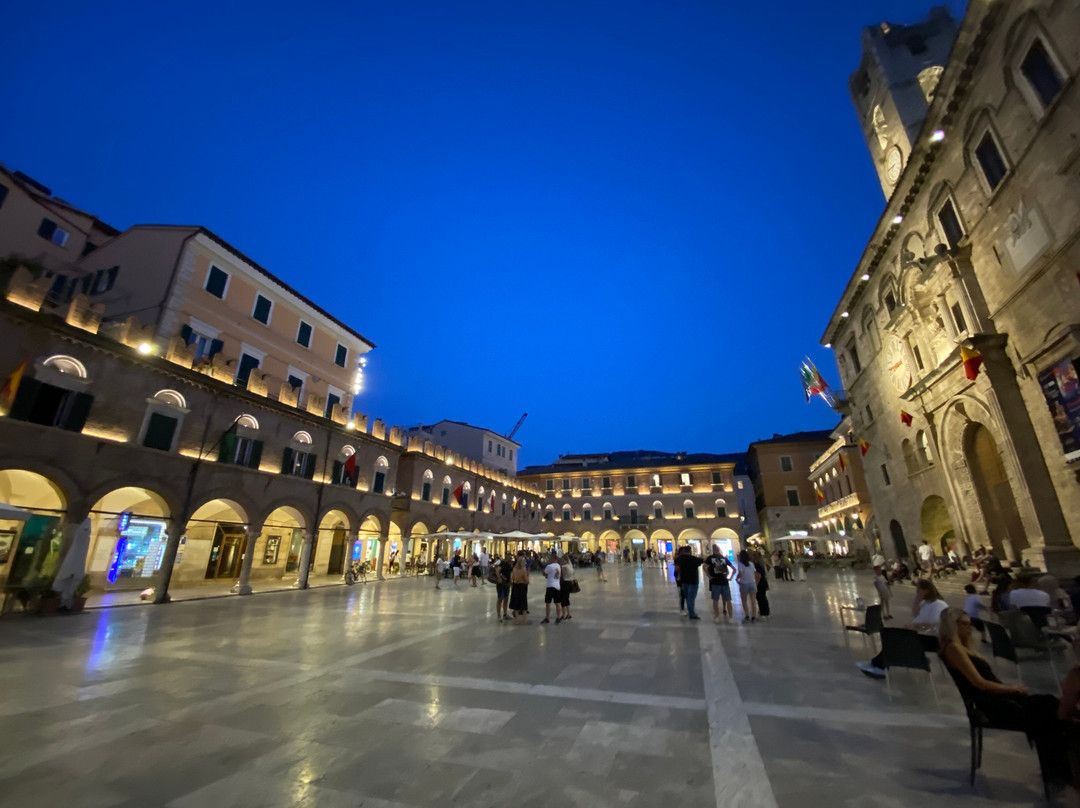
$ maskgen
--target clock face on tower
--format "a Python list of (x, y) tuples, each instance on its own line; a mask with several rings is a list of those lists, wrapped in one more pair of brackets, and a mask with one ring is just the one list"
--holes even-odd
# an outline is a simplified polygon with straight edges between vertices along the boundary
[(894, 335), (889, 338), (885, 347), (885, 359), (887, 372), (894, 389), (901, 394), (907, 391), (911, 385), (912, 375), (906, 363), (903, 341), (898, 337)]
[(903, 159), (899, 147), (893, 146), (888, 152), (886, 156), (886, 176), (890, 184), (895, 184), (899, 177), (903, 164)]

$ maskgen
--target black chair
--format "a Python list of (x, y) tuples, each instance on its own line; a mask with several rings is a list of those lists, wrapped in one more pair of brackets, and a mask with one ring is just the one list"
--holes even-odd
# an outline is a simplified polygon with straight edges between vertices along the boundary
[(1051, 639), (1042, 633), (1025, 610), (1011, 610), (1000, 613), (1000, 618), (1015, 649), (1029, 650), (1045, 657), (1049, 664), (1053, 681), (1060, 681), (1057, 674), (1054, 658), (1055, 647)]
[[(1014, 726), (1000, 726), (991, 721), (978, 707), (969, 695), (973, 686), (968, 683), (960, 673), (946, 666), (947, 670), (952, 678), (962, 699), (968, 719), (971, 743), (971, 763), (969, 783), (974, 786), (976, 772), (981, 766), (984, 729), (996, 729), (1006, 731), (1024, 731)], [(1049, 802), (1050, 798), (1049, 786), (1042, 760), (1040, 759), (1040, 771), (1043, 782), (1045, 799)], [(1029, 736), (1029, 747), (1033, 745)]]
[(864, 641), (869, 638), (873, 645), (872, 635), (879, 634), (884, 626), (881, 615), (882, 607), (879, 605), (867, 606), (865, 617), (864, 625), (845, 625), (845, 645), (847, 645), (848, 632), (856, 632), (864, 635)]
[(1019, 657), (1008, 633), (1003, 625), (986, 620), (985, 625), (991, 641), (993, 662), (998, 658), (1003, 658), (1013, 663), (1016, 668), (1017, 679), (1022, 680), (1019, 664)]
[(885, 627), (881, 628), (882, 652), (889, 696), (892, 697), (890, 672), (893, 667), (925, 671), (929, 677), (936, 704), (939, 702), (930, 664), (926, 656), (926, 647), (919, 633), (911, 629)]
[(1049, 624), (1049, 618), (1052, 613), (1051, 607), (1045, 606), (1028, 606), (1026, 607), (1020, 607), (1020, 611), (1029, 617), (1037, 630), (1041, 633)]

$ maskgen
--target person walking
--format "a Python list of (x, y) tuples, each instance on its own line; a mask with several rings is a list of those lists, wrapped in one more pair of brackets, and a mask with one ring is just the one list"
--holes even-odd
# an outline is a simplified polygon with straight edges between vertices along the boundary
[(736, 577), (739, 587), (744, 615), (744, 622), (755, 622), (758, 612), (757, 595), (757, 572), (751, 560), (748, 552), (744, 549), (739, 554), (736, 569)]
[(678, 569), (682, 589), (689, 620), (699, 620), (700, 616), (696, 616), (695, 603), (699, 585), (699, 569), (705, 561), (691, 553), (689, 546), (684, 546), (682, 553), (677, 557), (675, 562)]
[(712, 602), (714, 621), (719, 622), (721, 615), (721, 600), (724, 619), (730, 620), (733, 615), (733, 610), (730, 586), (730, 577), (734, 569), (728, 559), (722, 555), (718, 544), (713, 544), (713, 552), (705, 559), (706, 571), (709, 578), (710, 593)]
[(480, 562), (477, 555), (473, 553), (468, 565), (468, 573), (471, 580), (471, 586), (475, 589), (478, 585), (478, 580), (480, 576)]
[(890, 603), (891, 591), (887, 580), (880, 565), (874, 566), (874, 585), (879, 597), (879, 602), (881, 606), (881, 615), (883, 620), (888, 620), (892, 619), (890, 608)]
[(550, 623), (551, 604), (555, 603), (556, 624), (561, 622), (562, 614), (560, 586), (561, 568), (556, 552), (552, 550), (549, 556), (548, 562), (543, 571), (546, 579), (545, 598), (545, 617), (540, 624), (546, 624)]
[(527, 594), (529, 583), (529, 572), (525, 555), (519, 555), (510, 575), (510, 594), (509, 607), (513, 614), (513, 621), (515, 625), (526, 625), (532, 623), (528, 619)]
[(478, 557), (480, 569), (480, 581), (481, 585), (486, 584), (489, 573), (491, 558), (488, 554), (485, 547), (481, 546), (480, 553)]
[(598, 550), (594, 557), (594, 561), (597, 573), (597, 578), (598, 582), (606, 582), (606, 578), (603, 569), (605, 559), (606, 555), (602, 550)]
[(769, 586), (767, 571), (762, 557), (760, 553), (754, 553), (752, 560), (756, 573), (757, 591), (755, 596), (757, 603), (760, 618), (764, 621), (770, 620), (771, 610), (767, 594)]
[(510, 579), (513, 567), (508, 557), (496, 559), (492, 572), (495, 582), (497, 600), (496, 605), (496, 617), (499, 622), (511, 619), (507, 613), (511, 583)]
[(453, 581), (456, 586), (460, 577), (462, 564), (460, 553), (456, 551), (450, 562), (450, 566), (452, 573)]
[(560, 580), (560, 589), (562, 612), (562, 620), (571, 620), (570, 607), (570, 595), (577, 589), (578, 585), (576, 580), (575, 569), (568, 553), (562, 557)]
[(917, 549), (917, 559), (920, 570), (925, 571), (931, 578), (936, 577), (934, 565), (934, 551), (928, 540), (924, 539)]
[(435, 573), (435, 589), (441, 589), (440, 582), (444, 575), (448, 563), (439, 555), (437, 555), (434, 563)]
[(676, 550), (674, 559), (672, 564), (673, 568), (673, 577), (679, 597), (679, 608), (680, 614), (685, 613), (685, 591), (682, 586), (680, 568), (677, 561), (684, 551), (688, 551), (688, 547), (685, 546)]

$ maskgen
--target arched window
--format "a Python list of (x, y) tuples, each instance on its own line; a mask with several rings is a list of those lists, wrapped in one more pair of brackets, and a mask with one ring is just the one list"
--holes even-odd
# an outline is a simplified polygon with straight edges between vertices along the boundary
[(603, 503), (603, 516), (604, 520), (612, 520), (614, 515), (612, 507), (609, 503)]
[(449, 476), (445, 476), (443, 480), (443, 485), (441, 497), (441, 505), (450, 505), (451, 485), (451, 479)]
[(158, 392), (151, 399), (147, 399), (147, 409), (138, 438), (138, 443), (146, 447), (170, 452), (176, 449), (184, 416), (189, 412), (184, 397), (176, 390), (166, 389)]
[(562, 521), (570, 521), (572, 514), (571, 505), (564, 505), (562, 509)]
[(54, 355), (45, 359), (43, 363), (43, 367), (50, 367), (61, 373), (73, 375), (83, 379), (87, 378), (87, 372), (84, 365), (78, 360), (73, 357), (66, 355)]
[(663, 506), (661, 501), (657, 500), (653, 502), (654, 519), (660, 519), (664, 518), (663, 511)]
[(692, 500), (686, 499), (683, 504), (685, 518), (691, 519), (695, 519), (695, 513), (694, 504)]
[(582, 507), (582, 519), (585, 521), (591, 521), (592, 517), (592, 511), (591, 504), (586, 503)]
[(431, 498), (433, 479), (433, 474), (431, 470), (427, 470), (424, 472), (422, 485), (421, 500), (425, 502), (430, 502)]
[(372, 489), (373, 493), (379, 494), (384, 493), (385, 487), (386, 476), (389, 464), (385, 457), (381, 456), (376, 461), (374, 468), (374, 475)]
[[(356, 451), (354, 447), (346, 444), (339, 451), (333, 463), (331, 474), (331, 483), (355, 488), (358, 482), (359, 475), (357, 467)], [(315, 459), (315, 453), (309, 453), (311, 463), (314, 467)]]
[(726, 504), (725, 500), (721, 498), (715, 499), (715, 508), (716, 514), (718, 518), (727, 518)]
[(293, 442), (300, 444), (308, 445), (312, 444), (312, 438), (310, 433), (301, 430), (295, 433), (293, 437)]
[(554, 510), (552, 505), (547, 505), (545, 509), (544, 516), (544, 521), (554, 521)]
[(921, 466), (926, 467), (932, 465), (933, 461), (930, 449), (929, 440), (925, 431), (920, 430), (917, 434), (916, 439), (916, 449), (919, 461)]
[(154, 400), (166, 406), (183, 409), (187, 408), (186, 402), (184, 398), (179, 392), (169, 389), (164, 389), (154, 395)]
[(631, 524), (637, 524), (639, 520), (638, 519), (638, 506), (636, 502), (633, 501), (629, 503), (629, 516)]
[(471, 482), (466, 481), (461, 485), (462, 491), (460, 506), (467, 509), (469, 506), (470, 494), (472, 490)]
[(909, 439), (904, 439), (901, 445), (902, 453), (904, 461), (908, 474), (911, 474), (918, 470), (918, 463), (912, 443)]
[(257, 420), (254, 416), (244, 413), (236, 420), (236, 426), (254, 430), (259, 430), (259, 425)]

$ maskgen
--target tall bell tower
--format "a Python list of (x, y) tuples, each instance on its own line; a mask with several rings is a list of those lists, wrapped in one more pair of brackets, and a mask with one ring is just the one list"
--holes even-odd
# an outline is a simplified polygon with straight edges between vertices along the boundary
[(859, 67), (849, 79), (849, 87), (885, 197), (890, 197), (907, 162), (951, 50), (958, 28), (947, 6), (932, 8), (926, 20), (909, 25), (886, 22), (865, 28), (862, 33), (862, 55)]

